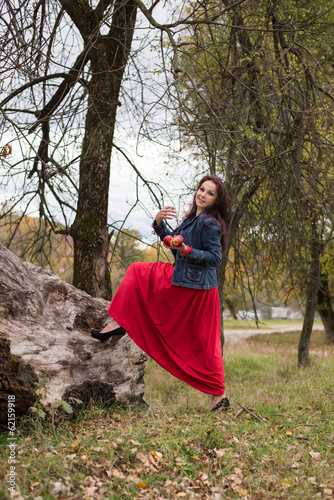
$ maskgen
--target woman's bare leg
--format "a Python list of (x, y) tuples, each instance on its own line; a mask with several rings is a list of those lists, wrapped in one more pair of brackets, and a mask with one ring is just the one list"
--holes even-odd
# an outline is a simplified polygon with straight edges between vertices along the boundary
[(121, 326), (113, 319), (111, 319), (111, 321), (102, 329), (100, 333), (103, 333), (110, 332)]
[[(225, 395), (212, 395), (212, 397), (210, 403), (210, 410), (212, 410), (218, 403), (224, 399), (226, 399), (228, 401)], [(222, 407), (224, 406), (223, 404)], [(226, 406), (225, 409), (227, 408)]]

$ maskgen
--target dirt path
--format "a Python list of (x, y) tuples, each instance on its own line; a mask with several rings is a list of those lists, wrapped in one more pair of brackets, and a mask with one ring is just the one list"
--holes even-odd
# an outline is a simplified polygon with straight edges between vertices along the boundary
[[(283, 324), (278, 324), (269, 328), (263, 328), (259, 329), (255, 328), (251, 329), (233, 329), (228, 329), (224, 330), (225, 339), (226, 343), (231, 344), (236, 344), (242, 340), (257, 334), (280, 333), (295, 331), (301, 331), (302, 325), (293, 323), (289, 324), (285, 323)], [(319, 330), (324, 330), (323, 325), (316, 325), (314, 329)]]

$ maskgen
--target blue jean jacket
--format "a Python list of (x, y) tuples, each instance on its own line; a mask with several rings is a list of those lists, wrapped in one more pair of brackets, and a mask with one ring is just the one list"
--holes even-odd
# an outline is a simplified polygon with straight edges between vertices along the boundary
[(174, 231), (170, 231), (163, 220), (159, 225), (154, 221), (152, 227), (161, 240), (167, 235), (174, 235), (179, 234), (183, 236), (185, 244), (193, 247), (193, 250), (183, 258), (180, 251), (172, 250), (175, 259), (172, 283), (174, 285), (198, 289), (210, 289), (218, 287), (216, 268), (221, 262), (222, 258), (221, 253), (222, 249), (221, 244), (222, 231), (219, 223), (207, 215), (205, 211), (192, 219), (184, 222)]

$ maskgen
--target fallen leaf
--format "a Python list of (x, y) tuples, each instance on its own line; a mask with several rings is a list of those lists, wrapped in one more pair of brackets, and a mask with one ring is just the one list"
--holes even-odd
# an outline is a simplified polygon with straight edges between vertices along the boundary
[(301, 460), (303, 456), (303, 454), (304, 453), (300, 452), (296, 454), (293, 458), (295, 462), (297, 462)]
[(163, 456), (162, 453), (154, 450), (152, 450), (152, 454), (157, 461), (158, 459), (158, 461), (162, 459)]
[(125, 477), (123, 473), (117, 469), (113, 469), (111, 473), (113, 477), (120, 478), (118, 479), (123, 479)]
[(241, 476), (243, 475), (243, 472), (240, 468), (236, 467), (234, 469), (234, 473)]
[(297, 469), (300, 468), (301, 465), (297, 463), (294, 462), (291, 466), (293, 469)]
[(281, 483), (285, 486), (289, 488), (290, 487), (293, 485), (293, 478), (283, 478), (282, 480), (281, 478)]
[(319, 452), (310, 451), (309, 454), (313, 460), (319, 460), (321, 455)]
[[(136, 458), (140, 460), (146, 467), (152, 467), (153, 463), (155, 466), (154, 459), (152, 456), (150, 457), (147, 456), (141, 452), (137, 452), (136, 454)], [(151, 457), (151, 461), (150, 459)], [(156, 466), (155, 467), (156, 469)]]
[(144, 489), (148, 487), (147, 486), (146, 483), (142, 482), (138, 482), (136, 483), (135, 484), (136, 488), (140, 488)]
[(311, 484), (316, 485), (317, 483), (316, 477), (309, 477), (308, 480)]
[(234, 474), (230, 474), (228, 477), (229, 480), (233, 483), (237, 485), (241, 485), (242, 483), (242, 479), (238, 476), (240, 475)]
[(56, 481), (58, 482), (55, 482), (52, 488), (51, 493), (54, 496), (59, 496), (57, 495), (61, 493), (66, 495), (68, 494), (70, 490), (70, 486), (66, 485), (60, 481)]
[(91, 486), (85, 490), (85, 494), (88, 495), (88, 498), (93, 497), (95, 493), (98, 488), (95, 486)]
[(216, 450), (218, 449), (214, 449), (214, 453), (215, 452), (217, 457), (221, 457), (225, 455), (226, 451), (227, 450), (222, 449)]
[(237, 486), (232, 485), (231, 488), (234, 492), (238, 494), (241, 498), (251, 498), (246, 489), (242, 488), (241, 488)]

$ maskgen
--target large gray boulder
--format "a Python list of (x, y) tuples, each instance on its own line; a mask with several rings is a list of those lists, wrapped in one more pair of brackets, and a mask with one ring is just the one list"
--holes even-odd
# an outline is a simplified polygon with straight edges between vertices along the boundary
[(127, 335), (120, 337), (114, 337), (103, 343), (90, 337), (90, 329), (104, 326), (110, 319), (107, 313), (109, 303), (102, 299), (93, 298), (84, 292), (64, 282), (52, 272), (22, 261), (0, 243), (0, 422), (6, 422), (8, 395), (15, 395), (17, 414), (26, 412), (33, 403), (36, 393), (34, 389), (42, 379), (47, 379), (46, 385), (49, 392), (44, 393), (43, 400), (46, 404), (61, 400), (70, 401), (70, 397), (76, 397), (86, 403), (97, 400), (128, 404), (144, 402), (144, 384), (143, 379), (146, 356)]

